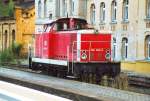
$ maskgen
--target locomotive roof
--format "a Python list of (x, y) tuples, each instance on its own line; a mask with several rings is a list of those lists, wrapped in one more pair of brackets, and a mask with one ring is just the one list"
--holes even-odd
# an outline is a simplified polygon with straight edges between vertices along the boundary
[(79, 18), (60, 18), (55, 21), (58, 22), (56, 21), (66, 20), (70, 20), (71, 19), (78, 20), (82, 21), (87, 22), (85, 19)]
[(71, 19), (82, 21), (85, 23), (86, 23), (88, 22), (84, 19), (80, 18), (59, 18), (59, 19), (47, 21), (43, 23), (46, 24), (51, 24), (57, 22), (65, 21), (65, 20), (69, 21)]

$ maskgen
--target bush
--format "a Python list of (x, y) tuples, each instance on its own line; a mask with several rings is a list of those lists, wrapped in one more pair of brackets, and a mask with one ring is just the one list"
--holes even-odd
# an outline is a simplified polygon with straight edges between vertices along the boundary
[(0, 63), (4, 63), (13, 62), (17, 59), (19, 58), (21, 52), (22, 46), (21, 44), (12, 44), (12, 46), (6, 49), (1, 52), (0, 53)]
[(12, 51), (15, 56), (19, 57), (21, 52), (22, 46), (22, 44), (13, 43), (12, 46)]
[(8, 49), (6, 49), (0, 53), (0, 59), (1, 63), (5, 63), (8, 62), (13, 61), (14, 57), (13, 53), (9, 47)]

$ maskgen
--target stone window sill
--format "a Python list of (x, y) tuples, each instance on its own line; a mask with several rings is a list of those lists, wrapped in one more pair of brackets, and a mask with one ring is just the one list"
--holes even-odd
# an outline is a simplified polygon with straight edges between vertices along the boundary
[(123, 24), (128, 24), (129, 22), (128, 18), (126, 21), (126, 19), (121, 22)]
[(105, 22), (100, 22), (99, 25), (105, 25)]
[(150, 21), (150, 17), (147, 17), (143, 20), (147, 21)]
[(117, 24), (117, 21), (111, 21), (110, 24)]

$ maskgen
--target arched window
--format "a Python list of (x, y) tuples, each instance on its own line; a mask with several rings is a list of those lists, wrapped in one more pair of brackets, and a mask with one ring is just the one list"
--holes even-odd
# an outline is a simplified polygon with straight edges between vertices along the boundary
[(67, 16), (67, 1), (66, 0), (62, 0), (62, 16), (65, 17)]
[(127, 58), (128, 56), (128, 39), (127, 38), (123, 38), (122, 41), (122, 46), (121, 51), (122, 55), (121, 53), (122, 57), (123, 60)]
[(113, 0), (111, 6), (111, 21), (114, 22), (116, 21), (117, 8), (117, 4), (116, 0)]
[(74, 5), (75, 7), (74, 3), (74, 0), (71, 0), (70, 4), (71, 6), (71, 14), (73, 17), (74, 13), (74, 9), (75, 11)]
[(116, 57), (116, 38), (113, 38), (113, 55), (112, 53), (113, 57), (113, 61)]
[(91, 4), (90, 13), (91, 24), (95, 24), (95, 5), (93, 4)]
[(42, 12), (41, 8), (42, 10), (41, 0), (39, 0), (38, 5), (38, 17), (41, 18), (41, 10)]
[(100, 5), (100, 22), (104, 22), (105, 20), (105, 3), (103, 1)]
[(51, 20), (53, 17), (52, 13), (49, 14), (49, 19)]
[(65, 6), (64, 10), (65, 8), (64, 13), (66, 17), (68, 15), (67, 8), (67, 0), (63, 0), (66, 2), (64, 2), (65, 4), (64, 8)]
[(47, 0), (44, 0), (44, 17), (47, 17)]
[(55, 11), (56, 15), (54, 16), (59, 17), (60, 17), (61, 8), (60, 7), (60, 1), (62, 0), (55, 0), (56, 2), (56, 6)]
[(12, 30), (12, 45), (15, 41), (15, 30)]
[(150, 35), (148, 35), (147, 37), (146, 35), (145, 42), (145, 57), (148, 59), (150, 59)]
[(7, 44), (8, 32), (9, 31), (5, 30), (4, 37), (4, 44), (5, 50), (7, 48)]
[(149, 18), (150, 18), (150, 0), (146, 0), (146, 17)]
[(129, 20), (128, 19), (128, 9), (129, 1), (128, 0), (124, 0), (123, 3), (123, 21)]

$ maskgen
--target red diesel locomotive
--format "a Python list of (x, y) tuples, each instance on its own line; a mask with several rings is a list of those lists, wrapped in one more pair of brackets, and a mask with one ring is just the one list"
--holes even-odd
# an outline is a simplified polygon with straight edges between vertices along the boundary
[(111, 42), (112, 38), (110, 33), (100, 33), (91, 28), (88, 28), (88, 24), (87, 24), (86, 20), (75, 18), (61, 18), (51, 23), (45, 24), (45, 31), (41, 33), (36, 33), (35, 35), (34, 48), (34, 55), (32, 58), (32, 63), (31, 68), (34, 69), (44, 69), (57, 75), (61, 75), (66, 76), (72, 74), (75, 76), (80, 78), (82, 75), (87, 74), (85, 75), (91, 74), (96, 75), (97, 78), (99, 78), (103, 76), (103, 75), (107, 75), (113, 77), (117, 76), (120, 72), (120, 63), (116, 63), (112, 62), (111, 55)]

